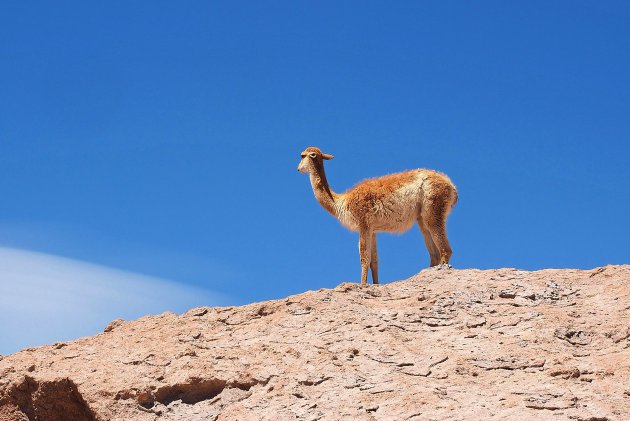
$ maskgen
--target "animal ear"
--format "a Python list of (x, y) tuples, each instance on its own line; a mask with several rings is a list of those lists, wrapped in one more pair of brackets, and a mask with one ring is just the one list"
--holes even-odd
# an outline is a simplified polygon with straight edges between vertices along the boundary
[(329, 154), (322, 153), (322, 158), (325, 160), (329, 160), (334, 158), (334, 156)]

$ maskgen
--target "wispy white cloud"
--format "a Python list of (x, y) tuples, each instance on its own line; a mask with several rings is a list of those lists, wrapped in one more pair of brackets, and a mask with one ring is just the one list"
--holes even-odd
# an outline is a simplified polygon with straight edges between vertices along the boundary
[(12, 248), (0, 247), (0, 354), (12, 353), (24, 348), (98, 333), (113, 319), (122, 318), (128, 320), (137, 318), (147, 314), (157, 314), (166, 311), (182, 312), (192, 307), (206, 305), (220, 305), (226, 302), (226, 297), (213, 291), (184, 284), (57, 256)]

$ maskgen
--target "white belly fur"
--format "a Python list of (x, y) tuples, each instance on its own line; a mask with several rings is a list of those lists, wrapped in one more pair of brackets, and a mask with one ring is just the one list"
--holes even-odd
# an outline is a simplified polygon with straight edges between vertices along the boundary
[(397, 232), (402, 233), (408, 230), (417, 223), (417, 217), (420, 204), (423, 196), (422, 185), (424, 178), (418, 175), (415, 181), (400, 188), (392, 195), (379, 202), (373, 216), (372, 225), (375, 231)]

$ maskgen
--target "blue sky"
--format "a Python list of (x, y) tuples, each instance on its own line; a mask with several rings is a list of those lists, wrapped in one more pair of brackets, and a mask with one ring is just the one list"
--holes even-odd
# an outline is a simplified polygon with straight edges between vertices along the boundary
[[(496, 268), (590, 267), (630, 262), (630, 168), (630, 7), (627, 2), (451, 2), (107, 2), (5, 2), (0, 7), (0, 198), (0, 287), (14, 304), (0, 301), (0, 353), (100, 331), (108, 320), (197, 306), (200, 296), (207, 305), (248, 303), (359, 280), (357, 236), (343, 228), (315, 202), (307, 177), (296, 172), (300, 152), (310, 144), (336, 156), (326, 167), (331, 186), (339, 193), (363, 178), (419, 167), (439, 169), (449, 174), (459, 189), (460, 200), (450, 217), (448, 229), (456, 268)], [(103, 277), (110, 279), (112, 306), (100, 308), (97, 321), (89, 305), (46, 330), (19, 322), (17, 301), (26, 315), (37, 307), (29, 292), (39, 288), (73, 288), (74, 293), (53, 298), (70, 304), (89, 295)], [(421, 235), (415, 228), (402, 236), (382, 234), (379, 238), (380, 274), (384, 282), (406, 278), (429, 265)], [(146, 283), (163, 296), (143, 306), (138, 293)], [(58, 315), (53, 305), (45, 313), (52, 319)], [(24, 283), (36, 273), (38, 283)]]

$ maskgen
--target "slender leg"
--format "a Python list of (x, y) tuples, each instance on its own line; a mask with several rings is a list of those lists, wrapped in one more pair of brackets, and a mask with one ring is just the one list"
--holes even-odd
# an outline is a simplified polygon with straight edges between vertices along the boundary
[(431, 235), (439, 251), (440, 257), (439, 265), (440, 264), (448, 265), (452, 254), (452, 250), (449, 243), (446, 232), (446, 228), (444, 223), (443, 223), (431, 228)]
[(434, 202), (429, 206), (427, 206), (423, 212), (422, 217), (425, 226), (427, 227), (436, 249), (439, 256), (438, 264), (448, 264), (451, 256), (452, 252), (446, 233), (446, 220), (448, 209), (444, 203)]
[(425, 244), (430, 256), (430, 267), (438, 265), (439, 261), (439, 253), (437, 248), (431, 236), (431, 234), (427, 226), (423, 222), (422, 218), (418, 218), (418, 225), (423, 236)]
[(371, 254), (370, 267), (372, 275), (373, 284), (378, 284), (378, 259), (377, 250), (376, 233), (373, 232), (371, 242)]
[(367, 285), (368, 270), (369, 270), (371, 254), (371, 237), (372, 233), (367, 231), (360, 232), (359, 245), (359, 251), (361, 267), (361, 284)]

